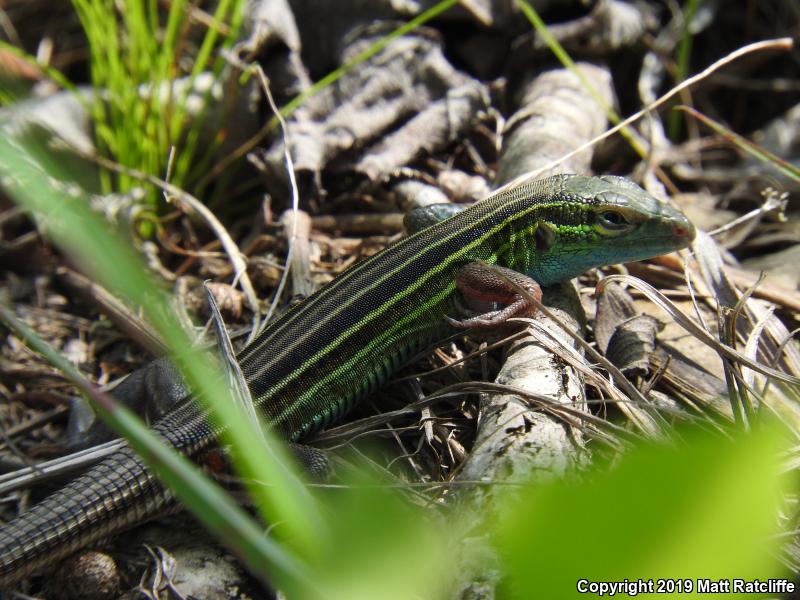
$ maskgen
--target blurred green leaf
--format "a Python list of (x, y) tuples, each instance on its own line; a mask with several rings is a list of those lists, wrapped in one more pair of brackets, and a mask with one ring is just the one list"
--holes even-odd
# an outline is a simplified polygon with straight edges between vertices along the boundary
[(689, 578), (762, 578), (781, 574), (775, 556), (780, 491), (777, 456), (779, 437), (773, 429), (750, 435), (742, 435), (733, 441), (690, 435), (689, 442), (668, 446), (641, 447), (633, 451), (607, 473), (596, 473), (588, 483), (571, 485), (562, 483), (526, 489), (505, 512), (497, 531), (497, 543), (507, 571), (509, 596), (524, 598), (557, 598), (581, 596), (575, 586), (580, 579), (603, 582), (644, 579)]
[[(411, 504), (394, 488), (359, 471), (344, 475), (346, 487), (338, 487), (323, 496), (326, 520), (332, 529), (327, 545), (311, 566), (318, 577), (319, 586), (326, 591), (325, 597), (334, 600), (403, 600), (411, 598), (431, 598), (444, 597), (440, 587), (453, 567), (454, 552), (446, 549), (455, 543), (450, 528), (446, 531), (444, 517), (431, 508)], [(301, 598), (313, 597), (305, 590), (298, 590), (294, 597)]]

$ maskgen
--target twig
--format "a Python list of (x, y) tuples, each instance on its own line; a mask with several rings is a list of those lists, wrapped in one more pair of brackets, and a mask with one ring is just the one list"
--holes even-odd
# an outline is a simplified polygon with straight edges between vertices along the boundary
[[(280, 124), (282, 132), (284, 145), (284, 153), (292, 197), (292, 210), (296, 212), (299, 206), (299, 194), (296, 181), (293, 161), (291, 155), (289, 134), (286, 122), (271, 93), (268, 81), (260, 65), (255, 65), (253, 68), (258, 75), (272, 111)], [(283, 272), (272, 302), (265, 318), (264, 324), (268, 323), (276, 307), (289, 276), (289, 272), (292, 262), (292, 257), (294, 246), (294, 240), (297, 234), (297, 217), (292, 222), (292, 230), (289, 240), (287, 256), (285, 261), (286, 267)]]

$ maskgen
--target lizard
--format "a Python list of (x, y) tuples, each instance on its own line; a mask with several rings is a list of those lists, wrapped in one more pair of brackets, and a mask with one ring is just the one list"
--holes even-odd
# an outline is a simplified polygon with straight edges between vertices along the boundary
[[(573, 278), (590, 268), (645, 259), (688, 247), (695, 235), (694, 225), (678, 210), (654, 197), (629, 180), (614, 176), (555, 175), (498, 192), (451, 217), (435, 222), (347, 269), (334, 280), (272, 321), (237, 357), (254, 402), (267, 423), (292, 442), (339, 420), (361, 399), (376, 389), (419, 352), (465, 327), (495, 325), (512, 316), (531, 313), (532, 309), (505, 279), (509, 278), (540, 298), (542, 286)], [(96, 544), (128, 528), (177, 509), (175, 498), (127, 445), (101, 461), (60, 490), (0, 528), (0, 589), (6, 588), (81, 549)], [(218, 432), (189, 397), (153, 425), (153, 430), (178, 451), (191, 457), (214, 444)], [(450, 317), (461, 305), (461, 297), (495, 300), (507, 306), (490, 313), (457, 321)]]

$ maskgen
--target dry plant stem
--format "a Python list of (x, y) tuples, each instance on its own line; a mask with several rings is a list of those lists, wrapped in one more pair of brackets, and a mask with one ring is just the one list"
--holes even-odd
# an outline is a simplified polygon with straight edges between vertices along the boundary
[(35, 468), (35, 464), (31, 460), (17, 445), (11, 436), (5, 430), (0, 430), (0, 440), (2, 440), (2, 445), (8, 448), (14, 456), (15, 456), (24, 463), (27, 467), (31, 467)]
[[(718, 298), (721, 306), (734, 310), (740, 303), (740, 294), (729, 278), (715, 242), (706, 235), (699, 235), (693, 247), (705, 285), (709, 288), (709, 296)], [(800, 349), (790, 344), (781, 349), (781, 343), (790, 334), (778, 318), (770, 317), (764, 329), (769, 335), (763, 339), (762, 351), (770, 361), (776, 356), (779, 360), (778, 364), (788, 373), (800, 376)], [(747, 312), (747, 320), (739, 319), (737, 331), (741, 339), (747, 339), (751, 329), (751, 324), (760, 321), (765, 315), (764, 309), (757, 302), (749, 301), (743, 304)], [(751, 283), (748, 287), (754, 287), (756, 283)]]
[[(258, 435), (263, 435), (261, 424), (256, 408), (244, 375), (236, 358), (232, 343), (218, 307), (217, 303), (208, 283), (204, 282), (204, 288), (211, 313), (210, 320), (216, 333), (217, 347), (220, 355), (223, 359), (223, 365), (233, 397), (243, 413), (250, 421)], [(266, 445), (266, 439), (262, 437), (261, 442)]]
[[(767, 278), (754, 288), (753, 297), (770, 302), (786, 310), (800, 313), (800, 296), (797, 291), (776, 281)], [(739, 289), (748, 289), (754, 286), (759, 278), (759, 274), (732, 266), (725, 266), (725, 272), (731, 283)], [(631, 275), (641, 275), (647, 273), (652, 263), (657, 263), (676, 273), (683, 269), (677, 260), (668, 256), (655, 258), (649, 263), (631, 263), (627, 268)], [(689, 261), (688, 270), (695, 271), (700, 267), (696, 261)], [(713, 293), (706, 289), (701, 295), (713, 298)]]
[[(760, 221), (763, 216), (770, 213), (774, 213), (777, 219), (782, 222), (786, 221), (785, 211), (788, 205), (788, 193), (785, 192), (781, 194), (771, 188), (767, 188), (763, 193), (764, 201), (761, 206), (711, 231), (707, 232), (711, 237), (716, 237), (722, 234), (740, 227), (742, 225)], [(748, 234), (753, 228), (747, 228)]]
[[(769, 394), (763, 393), (762, 400), (769, 409), (778, 413), (785, 422), (795, 431), (800, 430), (800, 409), (797, 404), (800, 398), (800, 351), (795, 344), (783, 344), (789, 333), (784, 324), (760, 304), (751, 298), (754, 285), (743, 297), (728, 277), (716, 244), (710, 236), (701, 233), (695, 241), (693, 247), (702, 279), (699, 283), (708, 288), (710, 296), (718, 299), (718, 311), (732, 315), (730, 319), (725, 321), (726, 328), (721, 328), (720, 335), (727, 333), (727, 343), (721, 344), (703, 330), (693, 335), (716, 351), (723, 361), (730, 384), (729, 390), (744, 411), (750, 413), (748, 397), (761, 395), (747, 383), (756, 381), (754, 371), (768, 377), (762, 384), (765, 393), (768, 385), (774, 384)], [(745, 345), (745, 354), (735, 350), (735, 345), (741, 340)], [(761, 356), (762, 362), (756, 362), (756, 356)], [(765, 367), (763, 361), (776, 367)], [(736, 406), (733, 413), (738, 416)], [(689, 324), (698, 329), (694, 323)]]
[[(624, 446), (623, 441), (641, 441), (641, 436), (585, 411), (571, 406), (554, 402), (551, 397), (524, 389), (511, 387), (505, 384), (481, 382), (465, 382), (451, 385), (402, 408), (367, 417), (326, 430), (316, 435), (311, 441), (315, 444), (323, 444), (330, 449), (351, 444), (358, 439), (372, 435), (386, 436), (385, 424), (419, 413), (425, 408), (449, 399), (458, 402), (463, 400), (464, 395), (480, 393), (500, 395), (512, 394), (519, 399), (534, 412), (544, 412), (554, 419), (576, 427), (580, 426), (591, 437), (609, 447), (619, 450)], [(441, 485), (455, 484), (463, 488), (467, 479), (459, 477), (457, 481), (445, 482)], [(497, 483), (509, 483), (501, 478)], [(484, 483), (490, 480), (482, 479)]]
[(537, 169), (532, 169), (507, 182), (501, 189), (508, 189), (551, 172), (557, 167), (562, 166), (560, 172), (564, 172), (563, 163), (570, 160), (575, 156), (585, 151), (624, 128), (633, 123), (649, 112), (654, 110), (685, 89), (691, 87), (709, 76), (722, 67), (748, 54), (765, 50), (778, 50), (789, 51), (793, 46), (792, 38), (779, 38), (772, 40), (767, 40), (747, 45), (729, 54), (725, 57), (715, 62), (698, 74), (685, 80), (651, 104), (627, 118), (605, 132), (578, 146), (572, 151), (549, 163)]
[[(542, 321), (531, 321), (532, 328), (540, 331), (535, 337), (552, 354), (557, 354), (562, 359), (587, 378), (591, 378), (597, 387), (606, 390), (617, 405), (641, 431), (651, 436), (657, 435), (656, 421), (661, 420), (660, 413), (652, 408), (640, 391), (629, 381), (619, 369), (584, 340), (578, 329), (572, 326), (517, 286), (513, 281), (508, 281), (509, 285), (525, 296), (547, 320), (548, 327), (542, 326)], [(607, 370), (619, 388), (610, 385), (591, 368), (590, 364), (602, 367)], [(560, 343), (560, 339), (552, 336), (553, 325), (558, 326), (565, 335), (573, 340), (574, 345), (567, 345)], [(590, 363), (585, 360), (575, 360), (575, 348), (580, 348), (589, 356)], [(621, 394), (619, 390), (623, 390), (628, 396)], [(555, 344), (548, 341), (553, 340)]]
[(706, 413), (712, 417), (706, 421), (719, 429), (723, 429), (722, 424), (726, 419), (732, 421), (733, 417), (730, 404), (723, 400), (727, 390), (722, 380), (712, 375), (695, 363), (687, 359), (670, 344), (666, 343), (660, 345), (650, 358), (652, 367), (665, 373), (661, 381), (680, 401), (699, 413)]
[(70, 474), (81, 471), (98, 462), (103, 458), (117, 451), (124, 446), (125, 442), (117, 439), (97, 446), (33, 465), (0, 475), (0, 495), (4, 496), (15, 491), (44, 483), (52, 479), (63, 478)]
[[(462, 365), (468, 361), (477, 358), (484, 359), (489, 351), (499, 348), (505, 347), (510, 343), (527, 335), (524, 331), (519, 331), (503, 338), (496, 342), (490, 344), (486, 343), (481, 344), (480, 349), (465, 355), (461, 354), (458, 358), (452, 359), (448, 358), (447, 364), (421, 373), (398, 378), (394, 381), (399, 383), (408, 380), (414, 380), (433, 375), (437, 373), (449, 370), (456, 366)], [(409, 362), (411, 363), (415, 362), (419, 359), (415, 358)]]
[(182, 191), (178, 194), (171, 190), (166, 190), (169, 194), (169, 198), (165, 192), (165, 198), (176, 200), (205, 219), (220, 241), (234, 268), (234, 285), (238, 281), (247, 301), (248, 305), (253, 312), (253, 327), (258, 328), (260, 313), (258, 299), (247, 272), (247, 267), (243, 255), (236, 244), (230, 236), (224, 226), (209, 209), (196, 198)]
[[(647, 44), (649, 48), (643, 59), (636, 83), (640, 104), (644, 106), (652, 105), (671, 76), (668, 72), (668, 65), (664, 57), (674, 56), (681, 42), (685, 37), (687, 29), (691, 24), (687, 23), (682, 12), (678, 10), (671, 10), (671, 19), (658, 30), (653, 32), (654, 36)], [(665, 126), (659, 113), (652, 111), (647, 114), (646, 122), (640, 126), (646, 136), (649, 147), (648, 172), (655, 165), (661, 165), (665, 154), (669, 153), (672, 145), (665, 132)], [(650, 172), (643, 174), (643, 179), (652, 177)], [(680, 161), (686, 160), (686, 155), (680, 155)], [(671, 189), (672, 195), (678, 191)], [(695, 138), (690, 132), (689, 138)]]
[(61, 416), (68, 414), (70, 409), (65, 405), (61, 405), (41, 413), (1, 432), (6, 439), (0, 442), (0, 450), (4, 450), (7, 445), (7, 441), (13, 440), (14, 437), (22, 435), (28, 432), (42, 427)]
[(102, 313), (106, 315), (124, 332), (133, 340), (137, 341), (147, 352), (154, 356), (164, 356), (167, 352), (159, 337), (147, 322), (141, 319), (116, 297), (94, 281), (67, 267), (58, 267), (55, 272), (59, 279), (97, 306)]
[(796, 386), (800, 385), (800, 377), (795, 376), (756, 362), (734, 349), (721, 343), (681, 311), (661, 293), (645, 282), (631, 277), (619, 275), (612, 275), (602, 280), (598, 285), (599, 290), (610, 282), (621, 282), (636, 288), (661, 308), (680, 325), (697, 339), (728, 359), (739, 362), (745, 366), (765, 376)]
[(306, 211), (291, 209), (284, 212), (280, 219), (284, 229), (284, 234), (293, 250), (291, 254), (291, 263), (286, 266), (291, 276), (293, 297), (298, 299), (307, 297), (313, 293), (316, 287), (311, 277), (310, 265), (311, 247), (310, 237), (312, 220)]
[(311, 218), (312, 228), (319, 231), (335, 231), (344, 234), (357, 234), (361, 235), (369, 233), (381, 232), (387, 234), (395, 234), (403, 231), (403, 225), (404, 213), (380, 213), (378, 214), (370, 214), (320, 215)]
[[(267, 78), (260, 66), (256, 65), (253, 69), (257, 74), (261, 83), (270, 107), (280, 124), (283, 137), (284, 156), (292, 197), (292, 210), (297, 211), (299, 206), (299, 195), (295, 173), (294, 164), (289, 150), (291, 146), (287, 124), (276, 104), (272, 95)], [(286, 259), (287, 268), (284, 269), (278, 286), (268, 312), (261, 327), (254, 327), (247, 341), (247, 345), (259, 334), (269, 321), (277, 306), (289, 274), (288, 272), (292, 265), (293, 243), (297, 234), (297, 219), (293, 219), (289, 239), (289, 247)]]

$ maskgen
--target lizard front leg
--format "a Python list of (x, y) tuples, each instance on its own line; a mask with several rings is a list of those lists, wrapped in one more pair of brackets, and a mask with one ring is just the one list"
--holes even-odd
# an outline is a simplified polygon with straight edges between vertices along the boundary
[(542, 295), (541, 288), (537, 282), (528, 276), (507, 268), (489, 265), (479, 262), (470, 262), (456, 273), (456, 286), (468, 303), (473, 303), (490, 301), (505, 304), (504, 308), (487, 312), (461, 320), (445, 317), (451, 325), (461, 328), (484, 328), (495, 327), (514, 317), (529, 317), (535, 313), (537, 306), (508, 282), (512, 282), (527, 292), (537, 301), (541, 301)]

